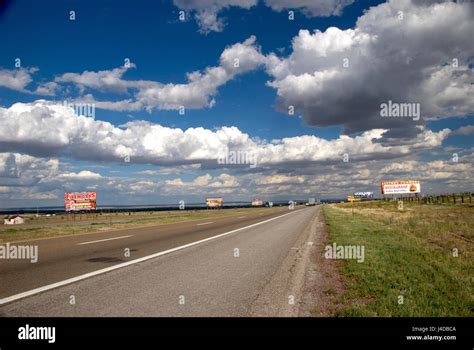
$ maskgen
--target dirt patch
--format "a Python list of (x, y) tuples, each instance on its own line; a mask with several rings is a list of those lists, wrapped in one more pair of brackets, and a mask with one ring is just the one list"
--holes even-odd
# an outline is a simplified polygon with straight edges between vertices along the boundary
[(307, 266), (304, 282), (302, 290), (303, 295), (299, 310), (299, 316), (315, 316), (319, 317), (332, 316), (338, 308), (337, 300), (345, 291), (338, 268), (340, 261), (325, 259), (324, 254), (324, 249), (328, 242), (328, 233), (322, 210), (319, 210), (311, 225), (311, 234), (313, 245)]

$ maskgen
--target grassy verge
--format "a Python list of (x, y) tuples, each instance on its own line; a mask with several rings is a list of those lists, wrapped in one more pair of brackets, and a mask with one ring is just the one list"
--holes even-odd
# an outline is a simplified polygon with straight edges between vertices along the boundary
[(19, 241), (59, 236), (90, 233), (112, 230), (125, 229), (158, 225), (176, 222), (181, 222), (194, 220), (226, 217), (240, 215), (261, 213), (262, 212), (268, 213), (280, 209), (276, 208), (257, 208), (247, 209), (204, 210), (195, 211), (173, 212), (166, 214), (161, 212), (145, 217), (130, 217), (126, 214), (120, 214), (114, 217), (121, 221), (105, 221), (101, 218), (94, 222), (66, 222), (56, 219), (56, 222), (44, 222), (44, 226), (27, 228), (23, 227), (2, 228), (0, 231), (0, 243)]
[[(328, 245), (335, 242), (339, 245), (360, 245), (365, 247), (365, 260), (361, 264), (354, 260), (343, 260), (339, 266), (346, 292), (335, 301), (339, 305), (335, 314), (341, 316), (474, 316), (474, 275), (473, 244), (465, 240), (473, 237), (474, 207), (438, 207), (413, 204), (405, 207), (403, 211), (397, 210), (396, 203), (373, 202), (375, 203), (358, 203), (353, 216), (349, 205), (344, 204), (325, 206), (324, 211), (329, 237)], [(456, 258), (453, 249), (457, 249), (458, 255)]]

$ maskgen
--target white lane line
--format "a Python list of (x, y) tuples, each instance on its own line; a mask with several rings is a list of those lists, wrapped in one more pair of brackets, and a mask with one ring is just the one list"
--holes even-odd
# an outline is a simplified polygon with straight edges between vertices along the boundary
[(131, 235), (126, 235), (128, 236), (123, 236), (111, 238), (105, 239), (100, 240), (90, 241), (79, 243), (76, 245), (84, 245), (96, 243), (101, 242), (113, 240), (121, 239), (133, 236)]
[(203, 223), (197, 224), (197, 226), (206, 225), (214, 223), (212, 222), (205, 222), (207, 223)]
[(296, 210), (285, 214), (250, 225), (230, 231), (204, 239), (167, 250), (129, 261), (81, 275), (61, 281), (14, 295), (0, 299), (0, 305), (1, 305), (43, 292), (63, 286), (89, 278), (125, 267), (161, 256), (184, 249), (206, 242), (229, 235), (233, 233), (257, 226), (292, 214), (300, 210)]
[(245, 216), (240, 216), (242, 217), (237, 217), (240, 219), (247, 217)]

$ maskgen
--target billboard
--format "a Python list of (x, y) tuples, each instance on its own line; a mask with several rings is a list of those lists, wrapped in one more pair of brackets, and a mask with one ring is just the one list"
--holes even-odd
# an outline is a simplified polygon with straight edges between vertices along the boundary
[(263, 200), (259, 199), (254, 199), (251, 201), (251, 205), (254, 206), (263, 206)]
[(206, 203), (209, 208), (219, 208), (223, 206), (223, 198), (219, 197), (215, 198), (207, 198), (205, 199)]
[(420, 193), (421, 190), (420, 185), (420, 181), (415, 180), (413, 181), (385, 181), (387, 182), (382, 181), (381, 186), (381, 190), (383, 195), (396, 194), (401, 194)]
[(360, 199), (362, 198), (357, 198), (353, 196), (347, 196), (347, 200), (351, 202), (358, 201), (362, 200)]
[(373, 198), (373, 194), (375, 194), (372, 192), (354, 192), (353, 196), (356, 198)]
[(82, 193), (65, 193), (64, 197), (65, 209), (66, 212), (89, 211), (96, 210), (97, 206), (96, 205), (96, 199), (97, 197), (96, 192), (86, 192)]

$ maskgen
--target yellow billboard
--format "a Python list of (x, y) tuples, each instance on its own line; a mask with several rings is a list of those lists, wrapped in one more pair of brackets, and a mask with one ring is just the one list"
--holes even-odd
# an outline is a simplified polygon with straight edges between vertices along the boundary
[(223, 206), (223, 198), (219, 197), (213, 198), (206, 197), (208, 198), (205, 198), (206, 204), (209, 208), (219, 208)]

